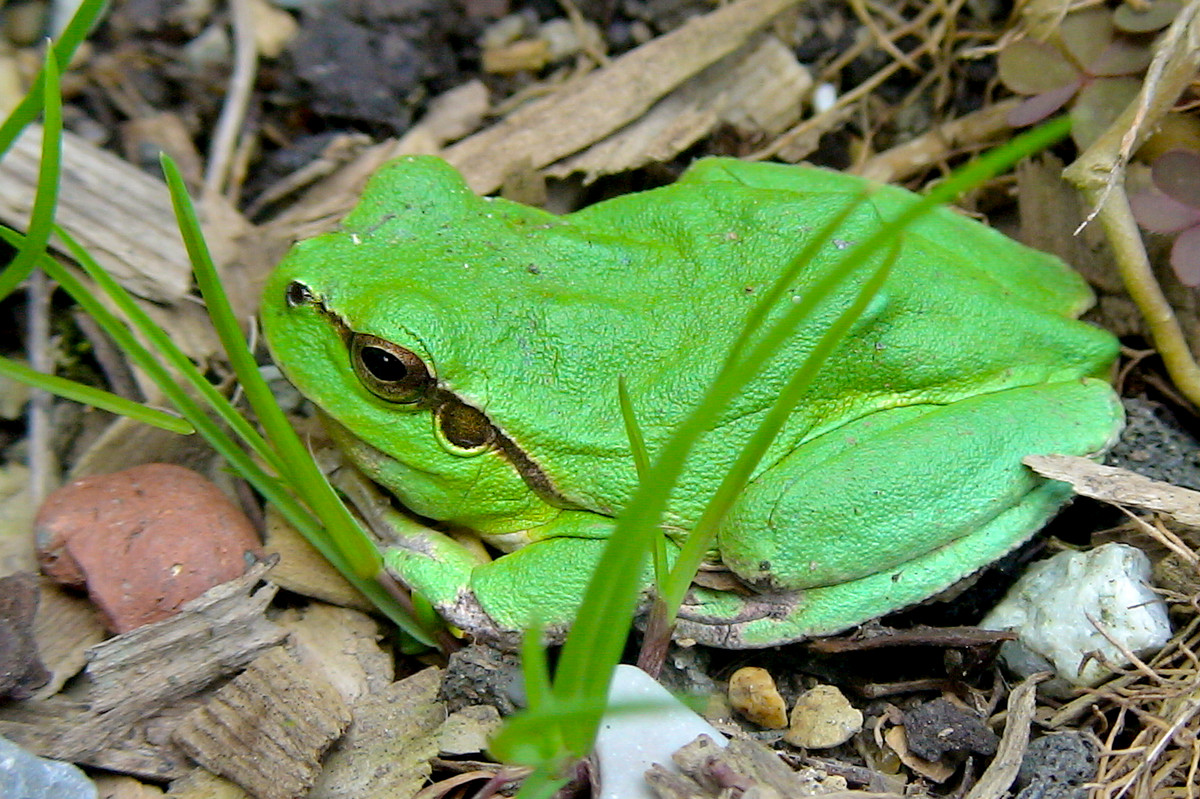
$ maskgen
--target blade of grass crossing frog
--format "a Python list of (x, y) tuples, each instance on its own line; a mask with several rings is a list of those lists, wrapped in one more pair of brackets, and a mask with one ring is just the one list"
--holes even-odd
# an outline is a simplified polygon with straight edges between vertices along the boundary
[[(637, 421), (635, 412), (624, 375), (618, 375), (618, 399), (627, 438), (629, 440), (636, 473), (639, 481), (644, 481), (649, 475), (649, 457), (641, 427)], [(652, 551), (656, 586), (661, 587), (667, 576), (669, 567), (666, 560), (666, 545), (665, 536), (660, 532), (654, 538)]]
[[(656, 481), (639, 485), (627, 511), (622, 515), (585, 594), (585, 606), (604, 608), (609, 612), (581, 615), (567, 639), (554, 686), (561, 700), (604, 695), (625, 639), (613, 632), (628, 629), (636, 606), (638, 576), (649, 545), (647, 536), (657, 525), (666, 504), (666, 496), (679, 477), (684, 460), (708, 419), (727, 402), (737, 386), (721, 376), (713, 382), (697, 410), (677, 428), (660, 452), (655, 467)], [(852, 253), (843, 266), (847, 268), (870, 256), (914, 219), (1030, 153), (1038, 151), (1066, 135), (1070, 122), (1061, 118), (1022, 135), (968, 165), (878, 231)], [(764, 341), (737, 371), (756, 369), (773, 351), (770, 341)], [(575, 751), (586, 751), (600, 718), (596, 715), (589, 736), (568, 741)]]
[(689, 586), (714, 539), (720, 522), (741, 493), (754, 470), (822, 366), (881, 290), (899, 256), (900, 240), (896, 236), (881, 264), (858, 291), (854, 301), (827, 329), (781, 392), (773, 405), (722, 480), (682, 548), (664, 595), (672, 624)]
[[(626, 511), (618, 519), (616, 528), (602, 555), (597, 574), (588, 585), (579, 616), (566, 641), (555, 686), (561, 702), (606, 696), (612, 670), (598, 664), (616, 665), (637, 603), (639, 577), (646, 553), (658, 534), (658, 526), (669, 494), (694, 443), (744, 382), (756, 374), (787, 338), (787, 333), (854, 272), (850, 265), (861, 263), (869, 253), (854, 251), (844, 264), (843, 269), (831, 271), (743, 356), (743, 352), (770, 309), (760, 302), (718, 373), (695, 410), (671, 434), (654, 463), (652, 479), (640, 482)], [(763, 301), (779, 300), (791, 279), (815, 255), (824, 237), (830, 236), (857, 205), (852, 203), (818, 231), (816, 238), (802, 249)], [(586, 752), (600, 715), (595, 714), (590, 731), (568, 742)]]
[[(433, 637), (375, 580), (383, 568), (381, 555), (369, 536), (337, 495), (284, 415), (259, 372), (216, 273), (181, 175), (173, 162), (164, 154), (162, 163), (177, 219), (200, 288), (215, 327), (248, 400), (275, 446), (269, 448), (255, 433), (251, 438), (264, 452), (278, 472), (305, 500), (324, 525), (307, 525), (306, 537), (331, 562), (406, 632), (423, 643), (433, 646)], [(248, 428), (248, 423), (238, 413), (239, 427)]]

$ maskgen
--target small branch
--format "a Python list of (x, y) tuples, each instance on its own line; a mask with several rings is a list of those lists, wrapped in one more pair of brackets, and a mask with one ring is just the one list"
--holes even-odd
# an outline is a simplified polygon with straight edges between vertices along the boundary
[(226, 96), (212, 140), (205, 176), (202, 196), (206, 198), (219, 195), (228, 181), (228, 176), (238, 136), (243, 124), (256, 76), (257, 58), (253, 15), (249, 0), (232, 0), (234, 43), (234, 69)]

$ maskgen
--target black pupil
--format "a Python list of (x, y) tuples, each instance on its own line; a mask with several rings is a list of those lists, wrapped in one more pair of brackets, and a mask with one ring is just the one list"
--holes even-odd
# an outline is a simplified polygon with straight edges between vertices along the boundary
[(360, 355), (364, 367), (379, 381), (397, 383), (403, 381), (408, 375), (408, 368), (401, 360), (391, 353), (381, 348), (368, 346), (363, 348)]
[(308, 302), (311, 298), (311, 294), (307, 286), (297, 281), (293, 281), (287, 286), (286, 293), (286, 299), (289, 305), (294, 307)]

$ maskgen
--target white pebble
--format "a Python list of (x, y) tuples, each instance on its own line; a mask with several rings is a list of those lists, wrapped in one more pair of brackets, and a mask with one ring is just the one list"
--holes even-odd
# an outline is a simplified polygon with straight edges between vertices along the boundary
[(656, 762), (674, 773), (679, 773), (671, 758), (673, 753), (702, 734), (706, 734), (723, 747), (728, 740), (710, 724), (680, 702), (648, 674), (633, 666), (620, 664), (617, 668), (609, 693), (610, 707), (634, 703), (647, 706), (644, 710), (617, 710), (606, 715), (601, 723), (595, 747), (598, 762), (601, 799), (656, 799), (644, 778), (645, 771)]
[(1114, 665), (1129, 665), (1120, 651), (1101, 634), (1093, 620), (1111, 636), (1139, 656), (1159, 649), (1170, 639), (1171, 631), (1166, 604), (1148, 585), (1152, 568), (1146, 555), (1132, 546), (1110, 543), (1086, 552), (1065, 551), (1033, 565), (979, 626), (990, 630), (1014, 629), (1021, 639), (1003, 644), (1000, 655), (1008, 667), (1021, 676), (1050, 668), (1059, 675), (1055, 683), (1045, 687), (1052, 693), (1065, 694), (1073, 686), (1094, 686), (1112, 673), (1093, 658), (1080, 668), (1088, 652), (1097, 652)]
[(821, 113), (833, 107), (837, 100), (837, 89), (831, 84), (826, 82), (817, 85), (813, 93), (812, 102), (814, 113)]

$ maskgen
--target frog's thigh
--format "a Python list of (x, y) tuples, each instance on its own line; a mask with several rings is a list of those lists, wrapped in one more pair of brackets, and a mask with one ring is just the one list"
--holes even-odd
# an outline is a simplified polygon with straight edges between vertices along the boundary
[(1120, 427), (1122, 415), (1112, 388), (1100, 381), (1086, 380), (1011, 389), (940, 406), (925, 406), (884, 410), (834, 431), (799, 448), (753, 481), (723, 524), (719, 540), (723, 560), (740, 577), (765, 591), (838, 585), (873, 575), (890, 574), (888, 579), (905, 580), (905, 565), (962, 539), (963, 544), (946, 550), (925, 582), (949, 585), (1021, 542), (1046, 521), (1069, 495), (1065, 487), (1051, 488), (1019, 462), (1025, 455), (1054, 453), (1084, 455), (1103, 449)]

